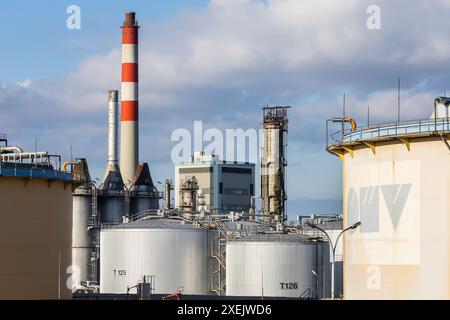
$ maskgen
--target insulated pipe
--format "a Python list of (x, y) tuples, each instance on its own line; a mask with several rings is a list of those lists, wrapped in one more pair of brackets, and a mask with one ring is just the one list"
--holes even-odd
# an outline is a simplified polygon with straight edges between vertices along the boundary
[(7, 152), (23, 153), (23, 151), (20, 147), (16, 146), (8, 146), (4, 147), (0, 147), (0, 153)]
[(171, 182), (168, 180), (166, 180), (164, 184), (164, 190), (165, 204), (165, 208), (169, 210), (170, 208), (171, 210), (171, 198), (170, 200), (171, 194), (171, 190), (173, 190), (173, 188)]
[(108, 160), (108, 164), (110, 167), (118, 165), (118, 152), (117, 148), (118, 136), (118, 90), (110, 90), (108, 93)]
[(138, 132), (138, 29), (139, 27), (135, 18), (135, 12), (127, 12), (125, 15), (125, 20), (122, 27), (122, 72), (121, 95), (121, 137), (120, 160), (120, 169), (125, 183), (129, 188), (134, 181), (135, 173), (138, 162), (139, 151)]

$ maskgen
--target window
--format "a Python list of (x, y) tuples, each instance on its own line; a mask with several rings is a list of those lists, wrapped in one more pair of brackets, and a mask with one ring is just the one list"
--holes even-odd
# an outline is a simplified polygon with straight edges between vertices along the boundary
[(222, 173), (228, 173), (245, 174), (252, 174), (252, 170), (247, 168), (243, 168), (229, 167), (222, 167)]

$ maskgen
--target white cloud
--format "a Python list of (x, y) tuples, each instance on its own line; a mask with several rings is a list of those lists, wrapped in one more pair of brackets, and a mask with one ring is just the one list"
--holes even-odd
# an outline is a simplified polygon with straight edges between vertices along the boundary
[(32, 81), (29, 79), (25, 79), (25, 80), (17, 82), (18, 85), (24, 88), (27, 88), (31, 86), (32, 85)]

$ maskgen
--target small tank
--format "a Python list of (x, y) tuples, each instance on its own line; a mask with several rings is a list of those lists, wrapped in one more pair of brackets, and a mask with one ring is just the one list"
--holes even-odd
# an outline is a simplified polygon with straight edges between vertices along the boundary
[(328, 297), (330, 290), (329, 286), (331, 273), (328, 244), (321, 241), (311, 240), (307, 237), (296, 234), (267, 234), (253, 235), (226, 242), (226, 295), (231, 296), (301, 298), (308, 299)]

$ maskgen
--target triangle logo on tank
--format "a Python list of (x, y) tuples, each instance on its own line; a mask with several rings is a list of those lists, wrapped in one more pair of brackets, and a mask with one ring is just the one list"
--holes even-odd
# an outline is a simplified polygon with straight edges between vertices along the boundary
[(380, 190), (387, 208), (394, 231), (396, 231), (400, 222), (401, 217), (403, 213), (408, 199), (412, 189), (412, 184), (407, 183), (405, 184), (396, 184), (376, 186), (371, 186), (355, 188), (350, 188), (347, 199), (347, 209), (348, 225), (361, 221), (362, 222), (361, 229), (361, 233), (375, 233), (380, 231)]

